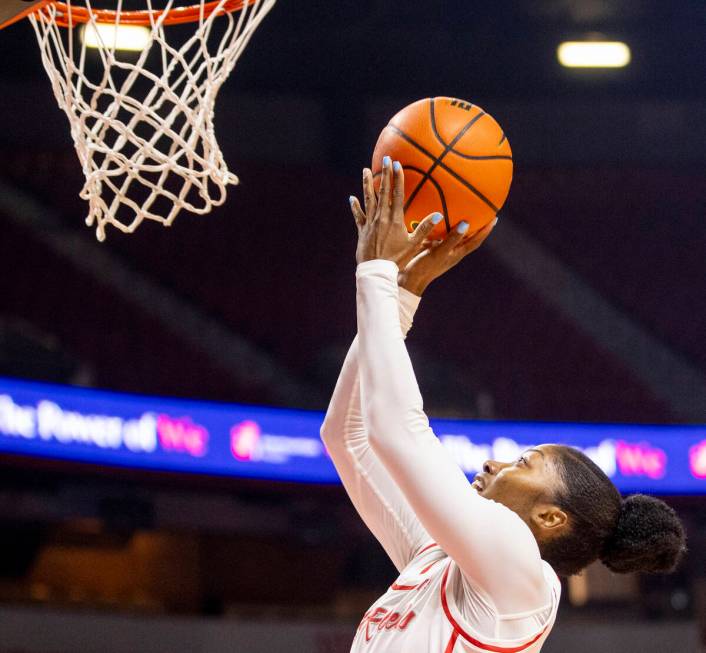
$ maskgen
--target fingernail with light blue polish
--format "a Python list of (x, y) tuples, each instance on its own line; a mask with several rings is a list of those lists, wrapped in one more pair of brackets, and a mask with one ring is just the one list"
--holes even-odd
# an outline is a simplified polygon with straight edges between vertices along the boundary
[(355, 200), (354, 196), (350, 196), (349, 198), (349, 202), (351, 206), (353, 205)]
[(465, 234), (469, 228), (469, 224), (465, 221), (461, 221), (456, 227), (456, 231), (461, 234)]
[(399, 161), (395, 161), (393, 164), (393, 168), (395, 172), (399, 172), (400, 171), (402, 167)]
[(437, 212), (438, 213), (433, 214), (431, 218), (431, 220), (432, 224), (436, 225), (440, 223), (441, 222), (443, 218), (442, 214)]
[(390, 166), (391, 160), (389, 156), (384, 156), (383, 159), (382, 164), (383, 162), (383, 167), (386, 168)]

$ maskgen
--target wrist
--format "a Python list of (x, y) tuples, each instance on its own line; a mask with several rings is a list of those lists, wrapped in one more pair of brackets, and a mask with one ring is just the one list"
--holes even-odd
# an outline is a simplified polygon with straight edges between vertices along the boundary
[(398, 276), (398, 286), (405, 289), (416, 296), (421, 297), (431, 280), (427, 280), (400, 272)]
[(395, 262), (387, 259), (374, 258), (364, 260), (357, 263), (356, 271), (356, 275), (371, 273), (381, 274), (392, 279), (397, 279), (399, 268)]

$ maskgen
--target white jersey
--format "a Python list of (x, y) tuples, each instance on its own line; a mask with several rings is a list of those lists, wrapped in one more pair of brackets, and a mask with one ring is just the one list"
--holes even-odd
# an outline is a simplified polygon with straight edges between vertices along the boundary
[[(552, 587), (551, 603), (530, 614), (493, 615), (488, 599), (465, 583), (460, 568), (433, 542), (420, 551), (386, 592), (364, 615), (358, 627), (351, 650), (355, 653), (489, 653), (538, 653), (553, 626), (560, 592), (560, 583), (550, 566), (545, 562), (547, 584)], [(535, 623), (534, 630), (521, 637), (492, 637), (477, 630), (478, 612), (483, 612), (484, 622), (495, 621), (496, 629), (504, 623), (532, 616)]]
[(556, 618), (561, 588), (558, 577), (540, 556), (538, 546), (528, 526), (512, 510), (477, 493), (431, 431), (404, 341), (420, 299), (397, 286), (397, 265), (378, 259), (357, 266), (358, 334), (347, 355), (320, 433), (354, 506), (401, 573), (386, 593), (366, 612), (355, 635), (351, 653), (538, 653)]

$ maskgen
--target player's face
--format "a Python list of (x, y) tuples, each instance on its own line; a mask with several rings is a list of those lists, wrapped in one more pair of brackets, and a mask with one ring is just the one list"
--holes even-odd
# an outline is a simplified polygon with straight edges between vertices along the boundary
[(532, 518), (538, 507), (551, 502), (557, 483), (561, 483), (554, 465), (554, 454), (551, 445), (545, 444), (526, 450), (513, 462), (502, 462), (491, 460), (485, 461), (483, 471), (474, 478), (473, 486), (483, 497), (494, 500), (510, 508), (531, 525), (534, 520)]

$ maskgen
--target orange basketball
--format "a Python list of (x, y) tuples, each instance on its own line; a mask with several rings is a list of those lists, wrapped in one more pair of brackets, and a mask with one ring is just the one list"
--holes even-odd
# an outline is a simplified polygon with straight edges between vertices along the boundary
[(469, 222), (469, 233), (476, 231), (492, 221), (506, 200), (512, 179), (513, 165), (511, 148), (501, 128), (493, 118), (479, 107), (462, 100), (446, 97), (423, 99), (410, 104), (395, 115), (381, 133), (373, 152), (372, 170), (378, 191), (383, 157), (387, 155), (403, 164), (405, 179), (405, 221), (410, 232), (426, 216), (438, 210), (445, 218), (432, 232), (433, 238), (443, 238), (459, 221)]

